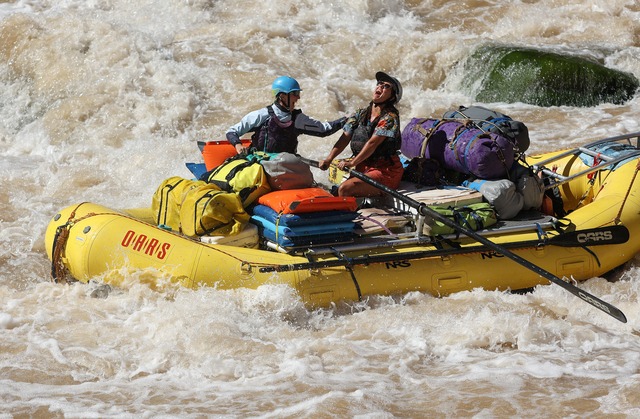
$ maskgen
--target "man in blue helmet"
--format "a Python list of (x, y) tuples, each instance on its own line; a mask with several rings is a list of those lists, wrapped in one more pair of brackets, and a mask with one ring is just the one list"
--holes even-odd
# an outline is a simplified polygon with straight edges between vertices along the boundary
[(321, 122), (306, 115), (300, 110), (295, 108), (295, 104), (299, 100), (301, 89), (299, 83), (293, 78), (286, 76), (282, 76), (275, 79), (271, 86), (275, 99), (273, 104), (250, 113), (243, 117), (240, 122), (229, 128), (226, 133), (227, 140), (234, 145), (239, 155), (247, 152), (239, 138), (248, 132), (253, 131), (251, 147), (261, 151), (278, 153), (283, 152), (296, 153), (299, 135), (304, 134), (321, 137), (328, 136), (340, 130), (346, 121), (344, 117), (331, 122)]

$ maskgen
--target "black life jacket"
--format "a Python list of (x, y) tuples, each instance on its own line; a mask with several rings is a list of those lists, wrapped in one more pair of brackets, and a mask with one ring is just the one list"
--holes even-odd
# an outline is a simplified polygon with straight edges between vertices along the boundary
[(292, 116), (290, 122), (281, 122), (275, 114), (272, 105), (268, 105), (267, 109), (270, 116), (265, 123), (263, 123), (251, 137), (253, 147), (260, 151), (272, 153), (277, 153), (286, 152), (295, 154), (297, 149), (299, 132), (295, 127), (295, 119), (302, 111), (297, 109), (292, 112)]
[[(376, 128), (381, 118), (392, 112), (399, 114), (396, 108), (392, 106), (388, 106), (384, 108), (379, 116), (375, 120), (370, 121), (372, 105), (371, 103), (365, 112), (362, 113), (353, 131), (350, 143), (352, 152), (354, 156), (360, 153)], [(381, 158), (388, 158), (396, 154), (400, 148), (401, 142), (401, 136), (399, 128), (394, 138), (386, 137), (384, 141), (379, 145), (373, 153), (367, 160), (375, 160)]]

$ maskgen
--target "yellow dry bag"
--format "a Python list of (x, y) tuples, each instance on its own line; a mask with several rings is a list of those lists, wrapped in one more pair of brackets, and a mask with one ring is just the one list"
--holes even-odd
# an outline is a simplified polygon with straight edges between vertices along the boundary
[(247, 207), (251, 204), (259, 197), (267, 193), (271, 190), (266, 172), (259, 162), (259, 159), (254, 157), (247, 159), (240, 156), (227, 159), (224, 163), (211, 171), (204, 174), (201, 179), (217, 185), (221, 189), (228, 192), (234, 192), (238, 194), (244, 206)]
[(185, 196), (180, 209), (180, 221), (182, 233), (188, 236), (222, 236), (235, 235), (242, 231), (250, 219), (250, 215), (246, 212), (238, 195), (232, 192), (224, 192), (214, 184), (205, 184), (190, 190)]
[(156, 224), (164, 227), (168, 227), (172, 230), (179, 231), (180, 225), (180, 207), (186, 193), (190, 190), (206, 184), (207, 182), (191, 180), (176, 176), (167, 179), (160, 184), (153, 196), (152, 201), (152, 210), (155, 218)]

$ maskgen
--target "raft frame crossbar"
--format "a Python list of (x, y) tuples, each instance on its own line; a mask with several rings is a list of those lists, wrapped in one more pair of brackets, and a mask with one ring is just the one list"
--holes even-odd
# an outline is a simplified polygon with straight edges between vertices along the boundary
[[(622, 161), (640, 156), (640, 132), (636, 132), (617, 136), (611, 137), (595, 141), (580, 147), (560, 153), (557, 155), (538, 163), (531, 165), (534, 171), (543, 173), (547, 176), (557, 181), (546, 186), (545, 190), (551, 189), (572, 180), (595, 172), (609, 166), (612, 166)], [(580, 153), (589, 155), (595, 158), (600, 158), (602, 162), (585, 170), (570, 176), (564, 176), (553, 171), (545, 167), (547, 165), (567, 156), (574, 155), (579, 155)], [(635, 147), (637, 151), (615, 158), (590, 150), (589, 148), (605, 143), (625, 140), (631, 145), (634, 138), (636, 139)]]
[[(413, 233), (398, 234), (399, 239), (376, 242), (351, 244), (323, 247), (315, 249), (310, 249), (304, 254), (308, 257), (333, 254), (337, 251), (342, 252), (351, 252), (364, 251), (388, 248), (396, 248), (402, 246), (419, 245), (434, 245), (440, 240), (430, 236)], [(556, 229), (558, 220), (555, 218), (551, 218), (547, 221), (534, 223), (483, 229), (476, 232), (477, 234), (488, 237), (499, 234), (510, 233), (510, 234), (531, 231), (547, 231)], [(441, 237), (445, 240), (458, 240), (462, 235), (450, 234)], [(372, 239), (378, 237), (382, 238), (383, 236), (373, 236)], [(410, 236), (407, 238), (402, 238), (402, 236)]]

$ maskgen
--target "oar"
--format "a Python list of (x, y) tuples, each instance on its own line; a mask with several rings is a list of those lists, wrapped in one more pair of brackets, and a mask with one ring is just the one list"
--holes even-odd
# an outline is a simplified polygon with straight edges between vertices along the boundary
[[(532, 263), (505, 248), (491, 241), (472, 230), (460, 225), (440, 214), (423, 203), (417, 201), (397, 191), (386, 186), (351, 168), (345, 168), (351, 175), (373, 186), (390, 195), (413, 208), (422, 216), (428, 216), (435, 219), (503, 255), (561, 287), (586, 302), (615, 318), (621, 322), (626, 323), (627, 319), (623, 312), (614, 306), (585, 291), (574, 285), (559, 278), (551, 273)], [(318, 167), (318, 162), (303, 158), (303, 161), (312, 166)]]
[[(482, 245), (460, 248), (438, 249), (397, 253), (385, 255), (371, 256), (367, 255), (351, 258), (289, 264), (278, 265), (258, 268), (261, 273), (290, 271), (361, 265), (418, 259), (430, 257), (477, 253), (489, 249), (489, 247)], [(551, 245), (563, 247), (581, 247), (585, 246), (619, 244), (627, 242), (629, 238), (629, 231), (624, 225), (588, 229), (565, 233), (553, 236), (545, 240), (532, 240), (508, 243), (501, 246), (512, 248), (529, 248), (544, 245)], [(587, 237), (594, 241), (587, 242)], [(602, 239), (594, 239), (599, 236)]]
[(630, 239), (629, 231), (625, 225), (613, 225), (612, 226), (600, 227), (569, 232), (564, 232), (556, 236), (550, 238), (549, 241), (544, 243), (565, 247), (578, 247), (599, 245), (622, 244), (626, 243)]

